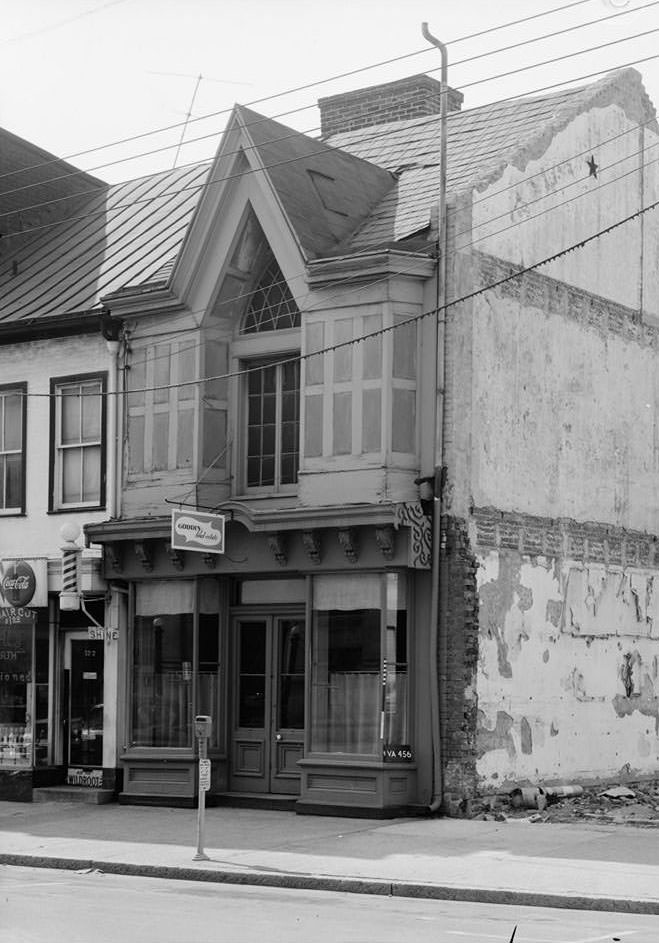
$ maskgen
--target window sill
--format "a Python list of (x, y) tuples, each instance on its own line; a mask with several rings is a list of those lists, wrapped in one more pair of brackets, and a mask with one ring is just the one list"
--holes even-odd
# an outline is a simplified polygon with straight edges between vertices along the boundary
[(47, 512), (48, 515), (54, 515), (76, 513), (95, 511), (102, 511), (106, 509), (106, 505), (104, 504), (67, 506), (62, 508), (50, 508)]
[(335, 768), (341, 766), (355, 768), (386, 769), (403, 766), (407, 769), (416, 769), (416, 761), (394, 763), (384, 761), (373, 756), (342, 754), (320, 754), (312, 755), (306, 754), (304, 758), (297, 761), (297, 765), (301, 767), (330, 767)]

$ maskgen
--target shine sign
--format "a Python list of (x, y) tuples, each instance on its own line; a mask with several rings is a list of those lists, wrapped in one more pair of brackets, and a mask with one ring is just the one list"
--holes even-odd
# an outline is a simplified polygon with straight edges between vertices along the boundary
[(172, 549), (220, 554), (224, 553), (225, 531), (225, 516), (216, 514), (210, 514), (194, 511), (172, 510), (171, 537)]

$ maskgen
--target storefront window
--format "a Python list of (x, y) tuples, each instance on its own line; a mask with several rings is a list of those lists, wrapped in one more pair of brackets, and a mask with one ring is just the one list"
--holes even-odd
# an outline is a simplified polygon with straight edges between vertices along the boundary
[(133, 646), (133, 669), (132, 742), (133, 746), (162, 747), (192, 747), (193, 617), (193, 583), (181, 581), (157, 581), (149, 584), (137, 584)]
[(197, 704), (196, 713), (211, 716), (212, 720), (211, 737), (208, 746), (216, 748), (220, 746), (219, 698), (219, 664), (220, 660), (219, 637), (220, 585), (217, 580), (207, 578), (199, 581), (199, 618)]
[(30, 609), (5, 607), (0, 609), (0, 767), (19, 767), (32, 765), (32, 746), (33, 736), (32, 713), (33, 687), (33, 647), (36, 612)]
[(407, 641), (405, 603), (402, 580), (396, 573), (352, 576), (322, 576), (314, 580), (312, 655), (312, 751), (381, 756), (383, 742), (407, 742)]

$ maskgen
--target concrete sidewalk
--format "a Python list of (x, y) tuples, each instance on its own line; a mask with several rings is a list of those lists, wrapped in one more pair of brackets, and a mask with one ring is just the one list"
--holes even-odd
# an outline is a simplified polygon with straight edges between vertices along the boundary
[(196, 811), (178, 809), (65, 803), (29, 804), (0, 802), (0, 864), (76, 869), (94, 868), (107, 872), (221, 882), (528, 905), (659, 914), (659, 830), (617, 826), (541, 824), (524, 819), (502, 822), (448, 819), (400, 819), (388, 821), (294, 815), (287, 812), (218, 808), (206, 809), (204, 847), (209, 861), (192, 861), (196, 851)]

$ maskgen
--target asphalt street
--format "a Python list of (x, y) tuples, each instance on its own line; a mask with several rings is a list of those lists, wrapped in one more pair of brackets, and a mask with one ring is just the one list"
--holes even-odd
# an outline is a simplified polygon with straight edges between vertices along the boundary
[(115, 943), (305, 943), (396, 943), (407, 940), (416, 943), (508, 943), (516, 926), (515, 943), (653, 943), (659, 939), (659, 917), (637, 915), (372, 896), (340, 893), (222, 885), (106, 874), (95, 871), (78, 872), (9, 867), (0, 868), (2, 939), (16, 943)]

